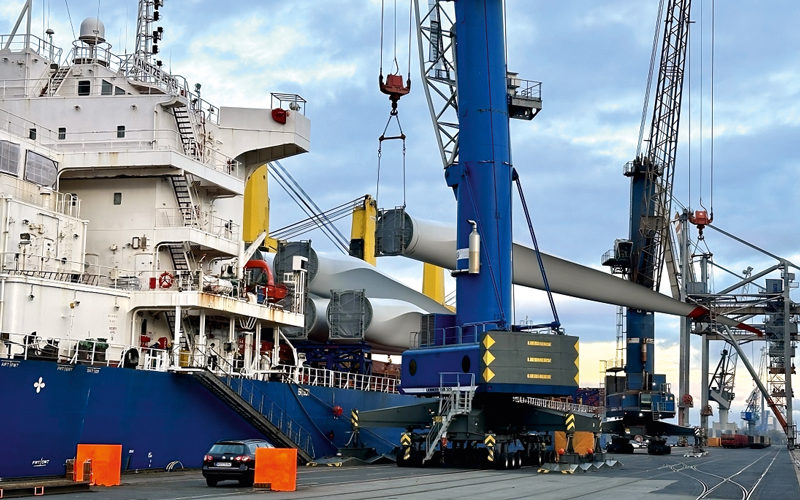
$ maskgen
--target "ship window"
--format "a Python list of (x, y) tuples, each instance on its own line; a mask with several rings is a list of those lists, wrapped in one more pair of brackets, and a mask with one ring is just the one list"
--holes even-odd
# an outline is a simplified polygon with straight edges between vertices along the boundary
[(113, 195), (113, 204), (116, 205), (121, 205), (122, 197), (122, 193), (120, 192), (115, 192)]
[(25, 170), (25, 180), (44, 186), (51, 187), (55, 184), (58, 162), (32, 151), (27, 151)]
[(91, 82), (88, 80), (84, 80), (82, 81), (78, 81), (78, 95), (81, 96), (86, 96), (90, 95), (91, 89)]
[(101, 89), (101, 95), (112, 95), (113, 85), (109, 82), (105, 80), (102, 80)]
[(125, 126), (118, 126), (117, 129), (117, 138), (124, 138), (125, 136)]
[(0, 140), (0, 172), (16, 175), (18, 174), (19, 166), (19, 145), (8, 141)]
[(60, 140), (64, 140), (66, 137), (66, 128), (64, 127), (60, 127), (58, 130), (58, 139)]
[(115, 87), (114, 90), (114, 94), (117, 95), (125, 95), (125, 90), (119, 87)]
[(36, 140), (37, 134), (37, 129), (35, 128), (30, 128), (29, 131), (29, 138), (32, 140)]

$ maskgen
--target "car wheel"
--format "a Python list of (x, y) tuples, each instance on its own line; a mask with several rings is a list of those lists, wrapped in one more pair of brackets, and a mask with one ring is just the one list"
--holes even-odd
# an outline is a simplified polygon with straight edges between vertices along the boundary
[(217, 479), (211, 478), (206, 478), (206, 480), (207, 486), (211, 487), (215, 487), (217, 485), (218, 481)]

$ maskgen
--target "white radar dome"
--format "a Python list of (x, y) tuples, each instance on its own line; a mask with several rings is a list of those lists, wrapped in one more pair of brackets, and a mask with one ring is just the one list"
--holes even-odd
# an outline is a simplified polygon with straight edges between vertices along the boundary
[(105, 42), (105, 28), (103, 23), (97, 18), (90, 17), (83, 20), (80, 26), (80, 33), (79, 40), (80, 40), (90, 45), (97, 43)]

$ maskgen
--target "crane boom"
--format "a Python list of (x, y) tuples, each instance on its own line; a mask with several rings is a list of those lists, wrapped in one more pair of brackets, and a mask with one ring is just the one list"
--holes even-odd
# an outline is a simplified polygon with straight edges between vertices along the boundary
[[(672, 259), (669, 231), (672, 191), (678, 136), (691, 4), (691, 0), (667, 0), (652, 118), (646, 148), (643, 153), (640, 143), (635, 159), (625, 165), (623, 174), (631, 179), (629, 240), (616, 240), (614, 250), (603, 256), (603, 264), (611, 267), (612, 273), (623, 274), (629, 281), (658, 292), (667, 252)], [(665, 426), (662, 419), (675, 416), (675, 399), (664, 374), (655, 374), (655, 321), (653, 311), (628, 309), (626, 315), (626, 353), (625, 378), (618, 380), (615, 372), (605, 384), (613, 383), (614, 389), (607, 396), (608, 408), (624, 408), (629, 411), (611, 411), (606, 414), (610, 418), (622, 417), (619, 421), (604, 423), (604, 430), (618, 436), (612, 440), (612, 449), (618, 452), (632, 452), (629, 429), (639, 429), (641, 433), (651, 436), (649, 452), (656, 455), (669, 452), (662, 435), (686, 435), (689, 429), (681, 426)], [(680, 403), (681, 410), (691, 403), (691, 398), (682, 389)], [(629, 404), (632, 391), (636, 392), (634, 407)], [(648, 91), (654, 66), (651, 61)], [(661, 15), (665, 0), (661, 1), (659, 9)], [(654, 46), (658, 41), (658, 32), (654, 37)]]
[(646, 153), (634, 160), (631, 175), (643, 175), (640, 215), (636, 231), (632, 234), (634, 260), (630, 280), (657, 291), (660, 284), (668, 235), (675, 161), (678, 139), (684, 72), (688, 40), (688, 29), (691, 0), (670, 0), (666, 14), (662, 50), (651, 125)]

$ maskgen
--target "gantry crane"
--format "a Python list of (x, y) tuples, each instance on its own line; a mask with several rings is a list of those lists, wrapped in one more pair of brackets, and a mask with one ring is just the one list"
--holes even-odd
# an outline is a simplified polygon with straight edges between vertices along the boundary
[[(652, 119), (645, 152), (641, 152), (641, 142), (635, 159), (624, 166), (624, 175), (631, 179), (631, 194), (629, 240), (616, 240), (614, 250), (604, 255), (603, 264), (610, 267), (612, 271), (646, 288), (658, 291), (669, 238), (669, 222), (675, 161), (678, 138), (682, 91), (689, 30), (691, 0), (669, 0), (667, 4)], [(665, 423), (661, 419), (675, 417), (676, 402), (664, 375), (654, 374), (654, 315), (652, 311), (628, 309), (626, 315), (626, 364), (624, 377), (614, 377), (610, 386), (607, 380), (607, 417), (614, 419), (604, 423), (604, 430), (615, 435), (610, 448), (617, 452), (633, 452), (629, 439), (638, 434), (650, 437), (649, 453), (669, 453), (663, 435), (691, 435), (694, 430)]]

